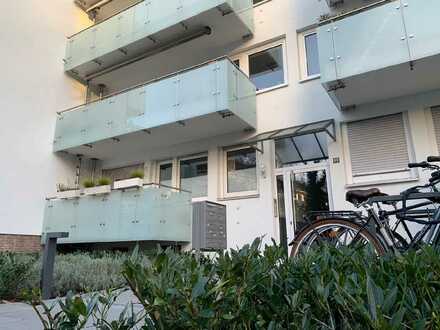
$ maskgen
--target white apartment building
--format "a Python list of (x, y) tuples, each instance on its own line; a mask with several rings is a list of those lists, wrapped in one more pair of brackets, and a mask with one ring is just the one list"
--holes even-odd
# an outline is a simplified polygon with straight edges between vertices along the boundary
[[(437, 19), (440, 3), (435, 0), (200, 0), (58, 0), (48, 5), (41, 0), (6, 2), (3, 16), (4, 28), (0, 35), (4, 50), (0, 56), (5, 70), (0, 99), (5, 117), (0, 142), (3, 151), (0, 220), (0, 231), (7, 240), (14, 234), (35, 235), (51, 231), (69, 231), (69, 238), (60, 242), (86, 245), (135, 242), (180, 242), (183, 246), (191, 243), (191, 218), (186, 205), (192, 201), (208, 200), (227, 206), (227, 245), (231, 248), (243, 245), (262, 235), (268, 244), (273, 239), (283, 244), (291, 240), (307, 211), (352, 209), (345, 199), (346, 190), (378, 187), (388, 193), (397, 193), (410, 185), (424, 182), (428, 174), (407, 168), (407, 163), (425, 160), (428, 155), (438, 155), (440, 146), (440, 78), (436, 73), (440, 67), (440, 26)], [(100, 186), (88, 197), (80, 187), (84, 180), (107, 177), (116, 182), (130, 178), (134, 170), (143, 171), (143, 186), (120, 189)]]

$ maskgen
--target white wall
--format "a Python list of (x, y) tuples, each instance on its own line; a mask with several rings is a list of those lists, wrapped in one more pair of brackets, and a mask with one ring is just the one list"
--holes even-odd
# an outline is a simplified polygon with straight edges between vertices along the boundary
[[(2, 21), (4, 27), (0, 33), (0, 41), (7, 46), (0, 56), (0, 60), (4, 65), (0, 93), (0, 104), (4, 114), (4, 124), (0, 133), (0, 148), (2, 152), (0, 188), (0, 232), (32, 234), (40, 234), (43, 215), (44, 197), (54, 194), (56, 183), (72, 180), (75, 164), (74, 159), (52, 153), (52, 142), (54, 134), (55, 112), (83, 102), (85, 95), (83, 87), (64, 75), (62, 61), (66, 44), (65, 36), (73, 34), (90, 24), (85, 14), (73, 5), (73, 0), (59, 0), (51, 2), (50, 6), (42, 0), (9, 1), (3, 4)], [(425, 108), (440, 101), (440, 94), (433, 92), (423, 96), (403, 98), (361, 107), (351, 112), (343, 113), (337, 110), (320, 83), (319, 79), (300, 83), (297, 37), (297, 31), (317, 23), (318, 16), (329, 11), (324, 0), (272, 0), (255, 7), (255, 35), (253, 39), (231, 51), (230, 55), (239, 57), (244, 52), (272, 40), (285, 39), (287, 60), (288, 84), (284, 87), (257, 96), (258, 128), (260, 132), (331, 118), (337, 119), (338, 139), (329, 145), (333, 199), (335, 208), (349, 207), (344, 199), (348, 181), (344, 147), (339, 128), (340, 122), (400, 111), (410, 111), (409, 118), (413, 143), (417, 151), (415, 160), (422, 160), (427, 154), (437, 152), (425, 124), (430, 120)], [(236, 247), (252, 241), (255, 237), (265, 235), (267, 241), (277, 236), (278, 226), (274, 218), (274, 196), (273, 152), (271, 143), (265, 143), (265, 153), (259, 156), (259, 194), (251, 198), (230, 200), (221, 199), (221, 147), (234, 144), (238, 138), (228, 136), (182, 145), (138, 156), (139, 161), (148, 161), (201, 152), (209, 152), (208, 196), (227, 205), (229, 247)], [(409, 183), (382, 184), (384, 191), (397, 192)], [(117, 78), (129, 85), (130, 69), (125, 76)], [(103, 168), (117, 167), (125, 164), (108, 162)], [(334, 157), (339, 157), (342, 161), (336, 165), (331, 162)], [(180, 64), (191, 60), (187, 58), (179, 58)], [(262, 164), (265, 169), (265, 176), (261, 168)]]
[(2, 127), (0, 131), (0, 149), (1, 153), (0, 170), (2, 174), (0, 181), (0, 233), (40, 234), (41, 230), (45, 197), (55, 191), (56, 183), (73, 173), (72, 163), (60, 156), (55, 156), (52, 152), (52, 145), (56, 112), (65, 108), (82, 102), (84, 98), (84, 89), (77, 83), (65, 76), (63, 72), (63, 60), (66, 43), (66, 36), (73, 33), (88, 23), (81, 11), (69, 0), (46, 1), (42, 0), (24, 0), (19, 1), (2, 1), (0, 40), (2, 47), (0, 58), (2, 65), (2, 78), (0, 82), (0, 108), (2, 112)]

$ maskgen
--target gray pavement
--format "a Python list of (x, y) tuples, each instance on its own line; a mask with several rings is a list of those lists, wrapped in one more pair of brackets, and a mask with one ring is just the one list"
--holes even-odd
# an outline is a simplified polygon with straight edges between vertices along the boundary
[[(4, 304), (0, 304), (0, 330), (39, 330), (43, 329), (37, 315), (29, 305), (22, 303), (8, 303)], [(126, 292), (121, 295), (111, 309), (109, 315), (110, 319), (117, 319), (127, 303), (132, 301), (135, 305), (135, 310), (138, 311), (142, 309), (142, 307), (138, 302), (131, 292)], [(89, 325), (88, 328), (93, 329), (93, 325)]]

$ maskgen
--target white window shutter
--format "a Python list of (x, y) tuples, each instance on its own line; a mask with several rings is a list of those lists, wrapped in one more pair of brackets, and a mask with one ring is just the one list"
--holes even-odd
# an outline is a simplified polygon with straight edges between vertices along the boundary
[(433, 119), (435, 136), (437, 144), (439, 155), (440, 153), (440, 106), (436, 106), (436, 107), (431, 108), (432, 117)]
[(402, 113), (354, 122), (347, 123), (347, 130), (351, 160), (353, 176), (392, 172), (402, 170), (406, 170), (409, 162), (408, 148), (403, 117)]

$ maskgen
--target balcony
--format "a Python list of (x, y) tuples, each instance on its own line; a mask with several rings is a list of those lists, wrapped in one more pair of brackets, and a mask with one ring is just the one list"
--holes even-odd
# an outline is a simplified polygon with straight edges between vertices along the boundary
[(170, 146), (217, 136), (246, 131), (256, 127), (256, 90), (252, 82), (228, 58), (223, 58), (170, 75), (95, 102), (83, 105), (59, 114), (57, 119), (54, 144), (54, 151), (63, 151), (75, 154), (82, 154), (89, 158), (108, 159), (114, 154), (124, 154), (127, 150), (143, 152), (159, 147), (163, 148)]
[(70, 237), (58, 240), (60, 244), (90, 243), (147, 241), (162, 242), (191, 242), (191, 221), (192, 217), (191, 194), (187, 192), (174, 190), (169, 188), (152, 185), (147, 185), (143, 188), (128, 190), (113, 190), (110, 194), (93, 196), (85, 196), (74, 199), (53, 199), (48, 201), (45, 210), (43, 226), (43, 235), (48, 232), (68, 232)]
[(205, 36), (205, 48), (223, 49), (229, 44), (240, 42), (243, 37), (251, 35), (253, 30), (252, 0), (144, 0), (115, 15), (95, 25), (72, 36), (68, 40), (65, 62), (65, 71), (84, 83), (93, 78), (95, 74), (106, 71), (120, 65), (148, 57), (186, 42)]
[(440, 40), (440, 29), (438, 25), (438, 12), (440, 12), (440, 1), (434, 0), (407, 0), (403, 1), (393, 1), (330, 20), (318, 28), (321, 72), (321, 81), (336, 105), (343, 109), (362, 104), (375, 102), (407, 95), (413, 95), (437, 89), (440, 85), (440, 76), (434, 73), (440, 65), (440, 43), (434, 41)]

